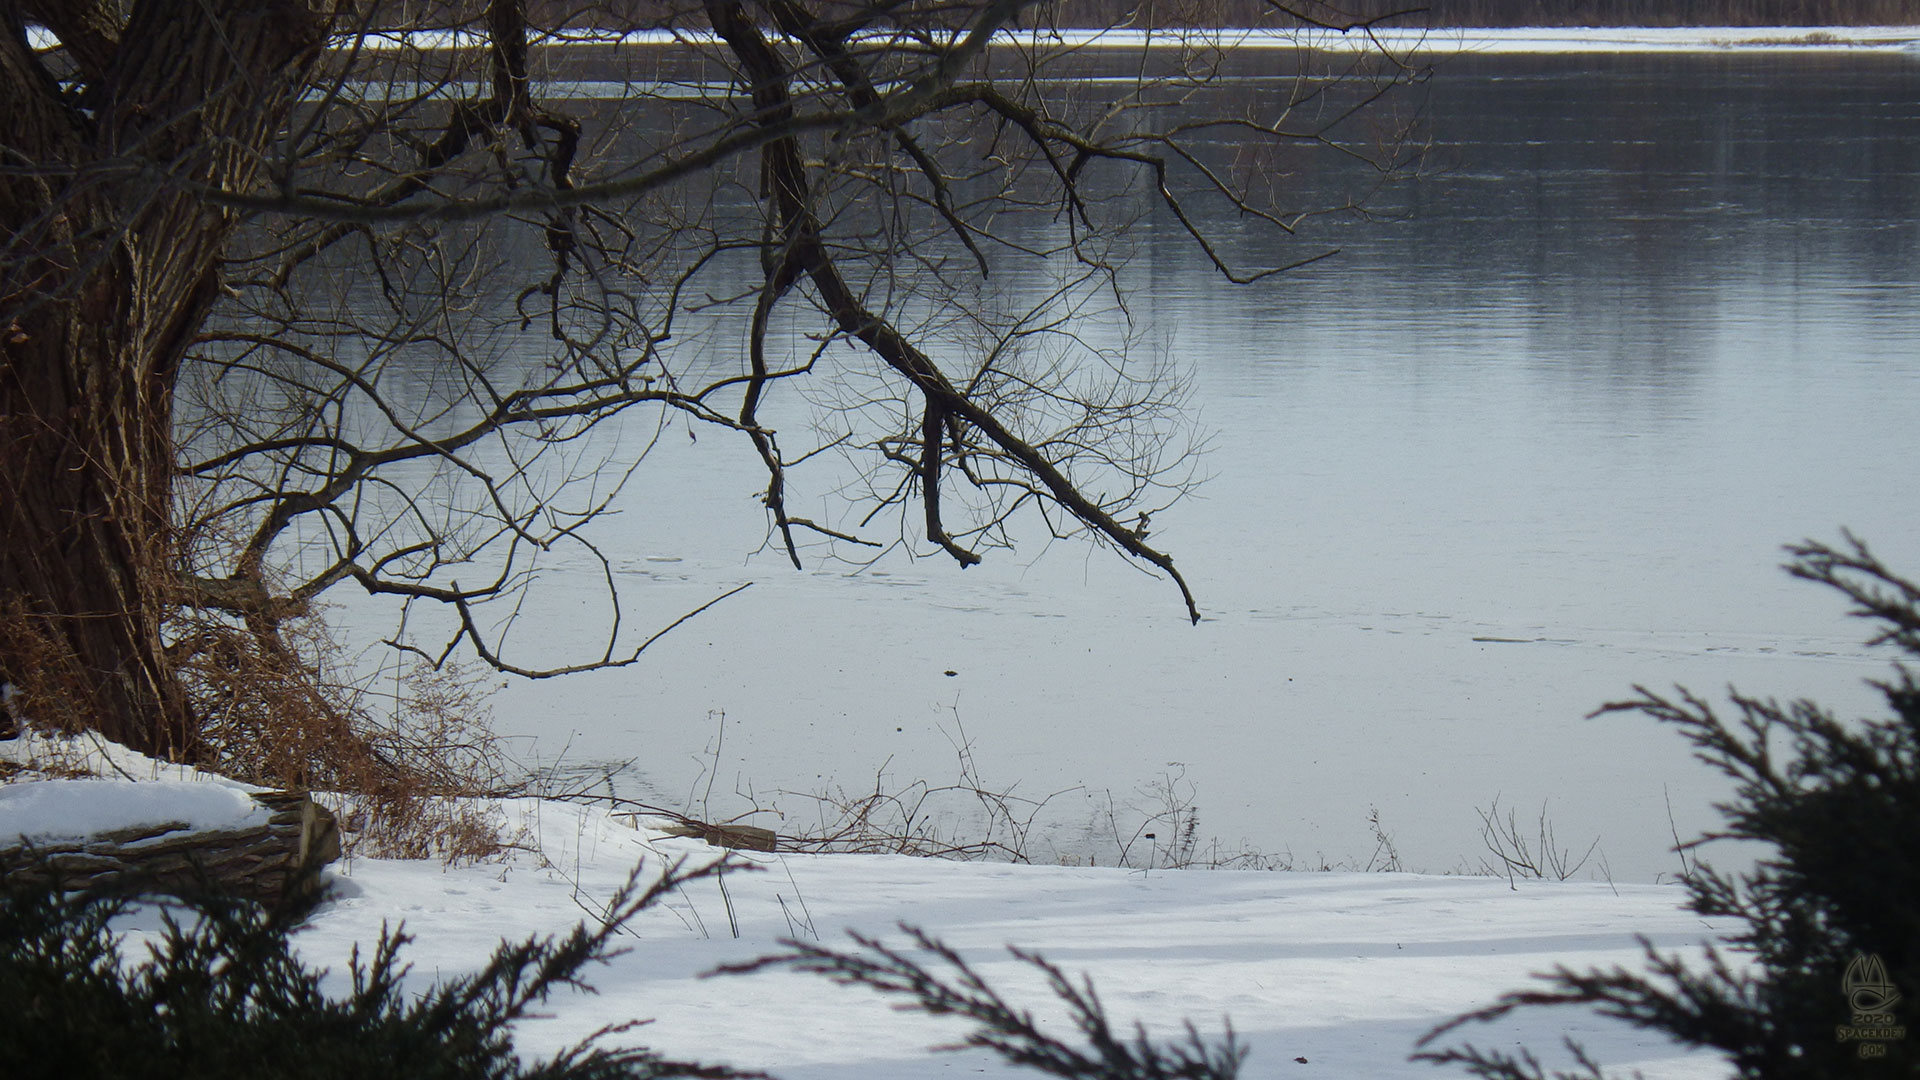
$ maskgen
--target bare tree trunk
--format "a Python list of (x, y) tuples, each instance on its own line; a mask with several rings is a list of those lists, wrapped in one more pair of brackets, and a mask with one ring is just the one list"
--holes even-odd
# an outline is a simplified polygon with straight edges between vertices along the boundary
[(0, 483), (5, 485), (0, 523), (8, 542), (0, 546), (0, 590), (10, 610), (0, 647), (0, 676), (31, 694), (22, 711), (59, 724), (81, 723), (142, 751), (177, 756), (191, 752), (192, 721), (166, 662), (160, 634), (165, 605), (168, 455), (166, 389), (156, 377), (140, 378), (142, 367), (108, 331), (125, 317), (100, 310), (128, 291), (121, 281), (102, 280), (91, 303), (46, 306), (43, 317), (15, 320), (0, 368)]
[[(0, 178), (0, 482), (0, 678), (30, 695), (22, 713), (89, 727), (145, 752), (189, 758), (195, 750), (195, 723), (163, 647), (162, 627), (176, 591), (170, 532), (174, 379), (219, 287), (217, 260), (237, 219), (204, 203), (199, 189), (244, 190), (252, 184), (293, 102), (304, 65), (324, 39), (327, 18), (296, 0), (141, 0), (121, 25), (109, 0), (0, 0), (0, 143), (9, 172)], [(77, 96), (57, 84), (46, 55), (29, 51), (22, 28), (30, 22), (53, 29), (86, 89)]]

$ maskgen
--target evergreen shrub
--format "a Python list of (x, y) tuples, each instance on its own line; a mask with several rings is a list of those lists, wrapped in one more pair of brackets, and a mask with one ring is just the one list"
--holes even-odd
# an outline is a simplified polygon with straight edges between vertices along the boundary
[[(242, 901), (200, 895), (192, 899), (71, 894), (50, 886), (14, 886), (0, 897), (0, 1078), (77, 1080), (368, 1080), (379, 1076), (418, 1080), (597, 1080), (754, 1075), (664, 1058), (646, 1049), (605, 1047), (602, 1040), (632, 1025), (609, 1028), (545, 1061), (523, 1062), (514, 1049), (509, 1025), (557, 988), (583, 987), (582, 970), (609, 955), (609, 942), (619, 925), (678, 884), (710, 873), (712, 867), (687, 873), (675, 868), (645, 889), (634, 875), (598, 927), (579, 926), (568, 936), (502, 944), (482, 971), (416, 992), (403, 988), (403, 932), (385, 932), (368, 960), (354, 954), (349, 993), (335, 998), (322, 988), (324, 973), (306, 967), (289, 948), (292, 915)], [(164, 911), (164, 928), (144, 959), (135, 959), (114, 921), (150, 903)]]
[[(1749, 872), (1729, 875), (1696, 860), (1685, 882), (1692, 911), (1737, 922), (1726, 949), (1709, 948), (1702, 964), (1646, 947), (1646, 971), (1555, 969), (1539, 988), (1510, 993), (1492, 1006), (1456, 1019), (1424, 1037), (1423, 1046), (1471, 1021), (1491, 1020), (1523, 1007), (1580, 1005), (1724, 1054), (1743, 1080), (1916, 1076), (1920, 1069), (1920, 855), (1920, 685), (1904, 662), (1920, 659), (1920, 586), (1893, 573), (1850, 533), (1840, 549), (1813, 542), (1791, 548), (1790, 574), (1838, 590), (1852, 601), (1852, 614), (1876, 624), (1868, 644), (1892, 646), (1901, 655), (1890, 678), (1872, 683), (1892, 710), (1890, 717), (1848, 722), (1806, 699), (1786, 703), (1731, 694), (1734, 715), (1725, 717), (1685, 689), (1670, 697), (1636, 687), (1636, 698), (1604, 706), (1599, 712), (1639, 711), (1679, 728), (1699, 758), (1734, 779), (1734, 798), (1718, 806), (1726, 825), (1685, 847), (1720, 839), (1757, 841), (1769, 850)], [(1489, 1080), (1540, 1080), (1550, 1074), (1531, 1051), (1512, 1053), (1465, 1046), (1421, 1052), (1424, 1060), (1459, 1064)], [(1574, 1046), (1579, 1073), (1555, 1072), (1555, 1077), (1601, 1077), (1601, 1065)]]

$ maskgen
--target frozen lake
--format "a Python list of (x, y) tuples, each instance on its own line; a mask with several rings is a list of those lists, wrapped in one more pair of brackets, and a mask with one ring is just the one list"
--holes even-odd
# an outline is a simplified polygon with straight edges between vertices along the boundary
[[(1901, 54), (1471, 56), (1447, 61), (1423, 93), (1435, 147), (1431, 172), (1387, 200), (1402, 219), (1324, 227), (1312, 240), (1341, 254), (1254, 290), (1228, 286), (1171, 235), (1141, 237), (1135, 315), (1192, 377), (1198, 416), (1213, 438), (1198, 496), (1153, 519), (1154, 539), (1177, 558), (1207, 619), (1190, 627), (1173, 588), (1108, 554), (1038, 536), (971, 569), (896, 552), (865, 569), (822, 559), (800, 572), (761, 546), (763, 473), (748, 444), (669, 431), (600, 535), (628, 589), (628, 623), (658, 626), (744, 581), (754, 586), (673, 633), (631, 669), (509, 686), (494, 699), (498, 724), (529, 762), (632, 761), (620, 790), (677, 807), (702, 797), (714, 761), (713, 817), (759, 802), (796, 812), (808, 804), (779, 792), (953, 780), (961, 724), (985, 783), (1054, 799), (1035, 856), (1111, 856), (1100, 837), (1111, 806), (1128, 833), (1170, 779), (1198, 805), (1199, 836), (1291, 855), (1298, 865), (1369, 860), (1373, 810), (1409, 870), (1472, 868), (1484, 854), (1475, 810), (1497, 798), (1529, 821), (1544, 803), (1564, 845), (1599, 844), (1616, 879), (1645, 882), (1678, 869), (1669, 837), (1707, 828), (1723, 786), (1650, 720), (1583, 717), (1638, 684), (1811, 696), (1850, 714), (1876, 706), (1860, 682), (1885, 670), (1834, 597), (1780, 573), (1782, 543), (1854, 529), (1895, 567), (1920, 574), (1920, 221), (1920, 62)], [(521, 631), (553, 644), (588, 640), (596, 583), (547, 574), (532, 593)], [(794, 511), (835, 520), (845, 513), (829, 491), (795, 492)]]

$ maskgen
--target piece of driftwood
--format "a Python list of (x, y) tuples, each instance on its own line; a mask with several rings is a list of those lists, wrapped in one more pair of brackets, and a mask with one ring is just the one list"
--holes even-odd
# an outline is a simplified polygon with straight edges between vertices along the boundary
[(253, 792), (252, 798), (271, 812), (266, 824), (240, 829), (193, 832), (184, 823), (161, 823), (111, 831), (83, 839), (0, 847), (0, 872), (10, 881), (37, 884), (56, 880), (63, 889), (190, 896), (214, 892), (274, 904), (311, 899), (320, 889), (320, 869), (340, 856), (340, 834), (334, 814), (302, 792)]
[(732, 824), (713, 824), (689, 820), (654, 827), (659, 831), (668, 835), (700, 839), (714, 846), (732, 849), (770, 852), (776, 849), (777, 836), (774, 831), (755, 826)]

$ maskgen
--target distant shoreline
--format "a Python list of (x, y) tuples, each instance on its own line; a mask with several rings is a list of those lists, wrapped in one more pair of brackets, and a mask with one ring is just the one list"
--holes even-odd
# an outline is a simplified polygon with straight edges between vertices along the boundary
[[(1357, 51), (1383, 48), (1392, 53), (1511, 54), (1675, 53), (1824, 51), (1920, 54), (1920, 25), (1901, 26), (1702, 27), (1504, 27), (1378, 28), (1372, 31), (1292, 30), (1233, 28), (1152, 30), (1080, 28), (1023, 29), (996, 34), (996, 45), (1138, 50), (1203, 43), (1231, 49)], [(655, 47), (677, 44), (719, 44), (712, 35), (696, 32), (641, 31), (618, 33), (582, 29), (534, 38), (535, 46), (560, 47), (571, 45)], [(404, 34), (368, 35), (359, 42), (360, 49), (459, 49), (483, 46), (485, 38), (467, 31), (415, 31)]]
[(1439, 50), (1478, 53), (1629, 53), (1756, 51), (1827, 51), (1920, 52), (1920, 26), (1742, 27), (1438, 27), (1426, 30), (1399, 29), (1376, 31), (1377, 38), (1390, 49)]
[[(1135, 49), (1198, 39), (1216, 39), (1227, 48), (1296, 49), (1305, 45), (1326, 51), (1383, 48), (1395, 53), (1422, 52), (1497, 54), (1720, 52), (1725, 51), (1825, 51), (1920, 52), (1920, 26), (1851, 26), (1843, 27), (1477, 27), (1379, 28), (1372, 31), (1284, 31), (1268, 29), (1167, 30), (1061, 29), (1039, 35), (1069, 45)], [(1021, 31), (1016, 37), (1027, 41), (1031, 32)]]

